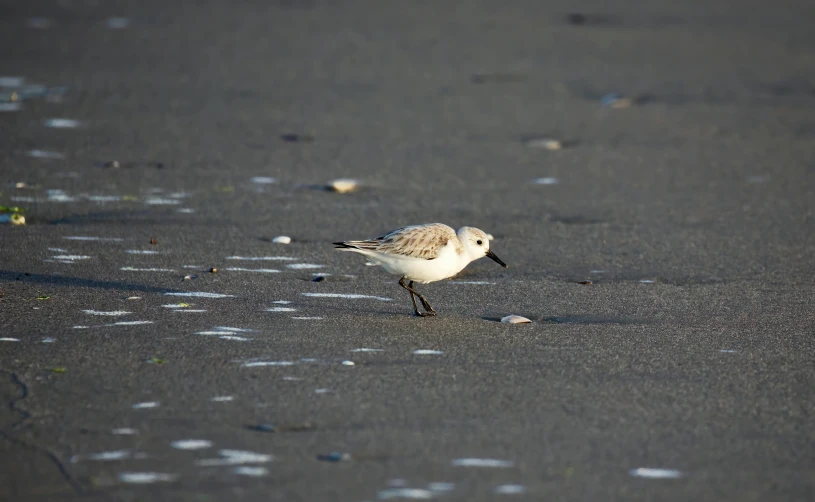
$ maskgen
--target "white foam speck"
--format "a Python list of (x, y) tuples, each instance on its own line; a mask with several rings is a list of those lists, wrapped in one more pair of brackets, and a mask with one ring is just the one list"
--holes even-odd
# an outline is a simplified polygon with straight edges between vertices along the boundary
[(121, 200), (121, 196), (113, 196), (93, 195), (89, 195), (87, 198), (89, 201), (101, 203), (112, 202), (117, 202)]
[(279, 256), (271, 256), (253, 257), (233, 256), (229, 256), (225, 258), (228, 260), (260, 261), (292, 261), (297, 259), (293, 257)]
[(302, 320), (323, 320), (324, 318), (325, 317), (313, 316), (292, 316), (291, 319)]
[(327, 388), (317, 388), (319, 389), (315, 389), (314, 393), (319, 394), (331, 393), (331, 390)]
[(484, 281), (450, 281), (451, 284), (455, 284), (474, 285), (490, 285), (495, 284), (495, 283)]
[(228, 271), (240, 271), (247, 272), (268, 273), (279, 273), (281, 270), (271, 269), (255, 269), (236, 267), (228, 267), (223, 270)]
[(218, 336), (229, 336), (233, 334), (233, 332), (229, 331), (214, 331), (210, 330), (208, 331), (202, 331), (194, 333), (197, 335)]
[(220, 294), (216, 293), (202, 292), (168, 292), (163, 295), (170, 296), (191, 297), (214, 298), (223, 298), (234, 297), (234, 295)]
[(431, 491), (439, 493), (442, 492), (447, 492), (455, 490), (455, 483), (445, 482), (432, 482), (427, 485), (427, 489)]
[(281, 378), (283, 379), (281, 380), (288, 381), (299, 381), (303, 380), (302, 378), (290, 376), (285, 376)]
[(50, 337), (46, 337), (41, 340), (41, 343), (53, 343), (57, 340), (54, 338)]
[(643, 279), (638, 282), (645, 284), (651, 284), (655, 283), (655, 281), (650, 279)]
[(172, 309), (182, 309), (186, 308), (186, 303), (185, 305), (175, 304), (164, 304), (166, 305), (162, 305), (162, 307)]
[[(121, 450), (101, 452), (89, 454), (87, 458), (91, 460), (104, 461), (117, 460), (121, 460), (130, 458), (132, 454), (132, 450), (128, 450)], [(72, 458), (72, 461), (76, 461), (82, 457), (77, 456), (77, 457)]]
[(212, 446), (212, 442), (208, 440), (196, 439), (187, 439), (183, 440), (179, 440), (171, 442), (171, 446), (174, 448), (184, 450), (196, 450), (209, 448)]
[(227, 327), (225, 326), (216, 326), (215, 329), (220, 330), (222, 330), (234, 332), (241, 332), (243, 333), (252, 332), (256, 330), (245, 328)]
[(112, 326), (115, 325), (140, 325), (153, 324), (153, 321), (147, 321), (141, 320), (143, 321), (121, 321), (110, 324), (108, 324)]
[(182, 309), (175, 309), (174, 312), (181, 313), (203, 313), (208, 311), (205, 309), (188, 309), (184, 308)]
[(374, 296), (357, 294), (329, 293), (310, 293), (302, 293), (303, 296), (311, 297), (330, 298), (357, 299), (373, 299), (381, 301), (392, 301), (392, 298)]
[(68, 251), (64, 249), (60, 248), (48, 248), (49, 251), (61, 253), (67, 253)]
[(399, 498), (414, 499), (420, 499), (425, 500), (434, 498), (435, 493), (429, 490), (416, 488), (390, 488), (382, 491), (377, 494), (377, 499), (382, 500), (386, 500)]
[(53, 256), (52, 259), (61, 260), (71, 261), (80, 260), (90, 259), (91, 257), (90, 256), (82, 255), (56, 255), (58, 256)]
[(351, 352), (384, 352), (384, 349), (374, 348), (359, 348), (355, 349), (352, 349)]
[(478, 458), (462, 458), (456, 459), (452, 462), (452, 466), (471, 467), (480, 467), (503, 468), (509, 468), (515, 464), (511, 461), (494, 459)]
[(243, 337), (230, 335), (223, 335), (225, 336), (221, 336), (218, 338), (225, 340), (242, 341), (246, 341), (251, 340), (251, 339)]
[(251, 183), (264, 184), (272, 184), (276, 182), (276, 179), (271, 177), (257, 176), (255, 177), (250, 178)]
[(296, 263), (298, 264), (293, 264), (287, 265), (288, 268), (295, 269), (312, 269), (323, 268), (326, 266), (324, 265), (313, 264), (305, 263)]
[(111, 433), (115, 435), (133, 435), (138, 434), (138, 430), (131, 428), (118, 428), (112, 430)]
[(653, 479), (674, 479), (682, 477), (682, 473), (678, 470), (671, 469), (649, 468), (637, 468), (629, 470), (629, 474), (634, 477), (639, 477)]
[(738, 351), (731, 349), (720, 349), (719, 352), (722, 353), (735, 353)]
[(413, 351), (413, 354), (420, 355), (440, 355), (445, 354), (443, 353), (445, 352), (436, 350), (428, 349), (418, 349)]
[(25, 78), (20, 76), (0, 76), (0, 87), (10, 87), (15, 88), (23, 86), (25, 82)]
[(297, 310), (298, 309), (287, 307), (272, 307), (274, 308), (265, 309), (266, 312), (293, 312)]
[(138, 484), (148, 484), (158, 482), (169, 482), (175, 480), (176, 476), (171, 474), (151, 472), (123, 472), (118, 475), (120, 481), (125, 483)]
[(196, 212), (195, 211), (195, 210), (191, 208), (179, 208), (176, 212), (188, 214)]
[(139, 268), (127, 266), (119, 268), (121, 271), (144, 272), (177, 272), (173, 269), (159, 268)]
[(235, 468), (234, 473), (241, 475), (255, 477), (259, 477), (264, 476), (268, 474), (268, 470), (264, 467), (243, 466)]
[(496, 494), (523, 494), (526, 492), (526, 488), (522, 485), (514, 484), (508, 484), (496, 486), (495, 491)]
[(554, 185), (559, 183), (559, 179), (554, 177), (541, 177), (543, 178), (538, 178), (534, 181), (536, 184), (545, 185)]
[(123, 311), (106, 311), (86, 310), (82, 310), (82, 312), (92, 315), (101, 316), (120, 316), (130, 314), (133, 312)]
[(50, 118), (52, 119), (47, 119), (43, 122), (47, 127), (58, 128), (77, 128), (82, 124), (77, 120), (73, 119), (57, 118)]
[(296, 363), (292, 361), (256, 361), (254, 362), (249, 362), (242, 364), (242, 367), (254, 367), (275, 366), (291, 366)]
[(131, 406), (135, 409), (140, 409), (155, 408), (160, 406), (161, 405), (157, 402), (140, 402), (142, 403), (137, 403)]
[(55, 160), (59, 159), (63, 159), (66, 157), (62, 153), (35, 149), (27, 151), (27, 155), (34, 158), (46, 159)]
[(144, 200), (144, 204), (153, 205), (178, 205), (182, 202), (180, 200), (167, 198), (155, 197), (149, 197)]
[(234, 465), (256, 463), (265, 463), (269, 462), (273, 459), (272, 455), (238, 450), (225, 450), (218, 451), (222, 458), (204, 459), (196, 461), (196, 465), (203, 466), (211, 466)]
[(213, 397), (209, 400), (216, 402), (224, 402), (233, 401), (235, 397), (231, 396), (215, 396), (217, 397)]
[(88, 329), (89, 327), (90, 326), (85, 326), (79, 325), (77, 326), (73, 326), (72, 329)]
[(85, 236), (66, 236), (63, 238), (68, 240), (85, 241), (99, 241), (120, 242), (125, 239), (120, 238), (108, 238)]
[(148, 255), (152, 255), (159, 254), (159, 252), (154, 250), (125, 250), (125, 253), (129, 254)]
[(590, 273), (593, 274), (602, 274), (606, 272), (605, 270), (590, 270)]
[(0, 341), (11, 342), (20, 342), (20, 339), (8, 337), (2, 337), (4, 338), (0, 338)]

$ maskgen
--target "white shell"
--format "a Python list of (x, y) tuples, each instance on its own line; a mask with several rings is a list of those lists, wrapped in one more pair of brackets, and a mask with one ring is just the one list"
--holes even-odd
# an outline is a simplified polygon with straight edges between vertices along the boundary
[(359, 184), (357, 180), (344, 178), (342, 179), (337, 179), (329, 183), (328, 187), (332, 190), (338, 193), (346, 193), (351, 192), (357, 189)]
[(287, 236), (278, 236), (274, 238), (273, 238), (272, 242), (275, 243), (287, 244), (291, 243), (291, 237)]
[(346, 360), (342, 362), (342, 365), (349, 366), (354, 366), (355, 364), (354, 362), (349, 360)]
[(501, 319), (501, 323), (508, 323), (512, 324), (521, 323), (529, 323), (533, 322), (529, 319), (521, 316), (515, 315), (509, 315)]
[(525, 142), (525, 145), (532, 148), (539, 148), (553, 151), (562, 149), (563, 145), (561, 141), (556, 139), (550, 138), (533, 138), (535, 139), (530, 139)]

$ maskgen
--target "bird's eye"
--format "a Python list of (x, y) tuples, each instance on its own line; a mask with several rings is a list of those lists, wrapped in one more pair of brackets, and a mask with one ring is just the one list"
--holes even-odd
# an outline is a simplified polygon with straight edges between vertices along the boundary
[(482, 245), (482, 240), (478, 240), (476, 241), (477, 245)]

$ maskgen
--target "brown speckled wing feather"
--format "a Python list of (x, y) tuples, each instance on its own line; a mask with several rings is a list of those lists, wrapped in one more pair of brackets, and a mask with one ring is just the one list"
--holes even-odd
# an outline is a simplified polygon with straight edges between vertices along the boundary
[(434, 224), (403, 227), (375, 239), (364, 241), (349, 241), (344, 244), (353, 247), (368, 250), (394, 254), (429, 260), (437, 258), (444, 247), (452, 240), (458, 250), (461, 246), (454, 230), (447, 225), (436, 223)]

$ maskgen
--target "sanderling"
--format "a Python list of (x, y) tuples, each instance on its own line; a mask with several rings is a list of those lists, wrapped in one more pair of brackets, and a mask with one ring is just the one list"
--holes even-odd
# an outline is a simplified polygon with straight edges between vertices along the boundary
[[(380, 265), (389, 273), (400, 276), (399, 285), (409, 291), (415, 314), (419, 316), (434, 316), (436, 313), (425, 297), (414, 289), (414, 282), (428, 283), (450, 278), (462, 270), (471, 262), (486, 256), (506, 268), (506, 264), (489, 249), (489, 241), (485, 232), (473, 227), (462, 227), (456, 232), (449, 226), (439, 223), (432, 223), (403, 227), (371, 240), (338, 242), (333, 243), (339, 250), (356, 252), (365, 255), (370, 261)], [(416, 306), (415, 296), (419, 298), (426, 312), (421, 314)]]

